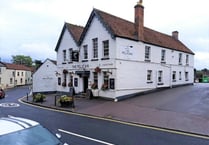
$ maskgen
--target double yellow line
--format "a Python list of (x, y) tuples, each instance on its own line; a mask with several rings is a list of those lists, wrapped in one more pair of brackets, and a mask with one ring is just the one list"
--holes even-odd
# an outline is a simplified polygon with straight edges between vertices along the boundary
[(132, 126), (137, 127), (143, 128), (150, 129), (158, 131), (166, 132), (169, 133), (182, 135), (192, 137), (203, 139), (205, 139), (209, 140), (209, 136), (208, 135), (204, 135), (193, 133), (192, 133), (181, 131), (170, 129), (163, 128), (157, 127), (146, 125), (139, 124), (130, 122), (120, 121), (122, 120), (117, 120), (109, 118), (100, 117), (86, 114), (79, 113), (67, 111), (55, 109), (56, 108), (51, 108), (47, 107), (39, 106), (29, 103), (27, 103), (21, 100), (22, 98), (18, 100), (20, 103), (31, 106), (52, 111), (57, 112), (59, 112), (67, 114), (80, 116), (89, 118), (94, 119), (109, 121), (116, 123)]

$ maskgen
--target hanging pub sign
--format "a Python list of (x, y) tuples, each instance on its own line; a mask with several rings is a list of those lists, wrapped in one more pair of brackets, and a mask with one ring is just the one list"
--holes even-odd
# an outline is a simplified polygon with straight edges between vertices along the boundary
[(72, 61), (74, 61), (78, 62), (79, 60), (79, 52), (77, 51), (72, 51)]

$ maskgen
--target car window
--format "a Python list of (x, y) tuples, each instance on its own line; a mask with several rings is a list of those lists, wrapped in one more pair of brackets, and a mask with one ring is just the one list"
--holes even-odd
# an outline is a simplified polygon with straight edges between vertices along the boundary
[(61, 142), (50, 132), (48, 130), (44, 128), (40, 125), (33, 127), (19, 131), (0, 136), (0, 144), (5, 145), (61, 145)]

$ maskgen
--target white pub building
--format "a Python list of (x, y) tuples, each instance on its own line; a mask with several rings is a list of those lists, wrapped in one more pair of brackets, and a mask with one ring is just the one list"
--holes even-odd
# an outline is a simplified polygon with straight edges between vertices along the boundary
[(74, 87), (75, 93), (87, 92), (87, 90), (91, 90), (93, 96), (98, 96), (116, 100), (122, 99), (136, 95), (140, 93), (160, 88), (171, 87), (180, 85), (193, 84), (194, 76), (194, 53), (179, 40), (178, 35), (178, 31), (174, 31), (171, 36), (151, 29), (144, 26), (144, 8), (142, 4), (142, 0), (139, 1), (135, 7), (135, 19), (134, 23), (112, 15), (94, 8), (85, 27), (78, 26), (73, 24), (65, 23), (55, 49), (57, 53), (57, 74), (58, 80), (57, 87), (57, 91), (64, 92), (69, 91), (69, 87)]

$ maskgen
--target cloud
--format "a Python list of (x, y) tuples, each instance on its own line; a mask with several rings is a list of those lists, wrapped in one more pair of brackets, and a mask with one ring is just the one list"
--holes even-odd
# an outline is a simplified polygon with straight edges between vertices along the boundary
[(35, 59), (40, 60), (45, 60), (47, 58), (55, 59), (55, 51), (51, 51), (53, 50), (49, 45), (48, 43), (26, 43), (28, 44), (23, 44), (19, 47), (17, 51), (22, 52), (22, 55), (31, 56), (33, 56), (34, 61)]

